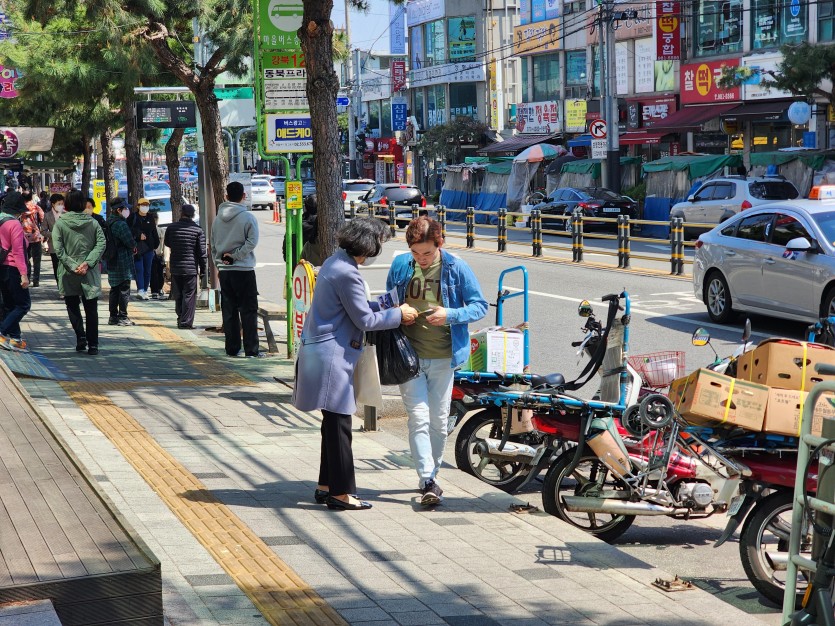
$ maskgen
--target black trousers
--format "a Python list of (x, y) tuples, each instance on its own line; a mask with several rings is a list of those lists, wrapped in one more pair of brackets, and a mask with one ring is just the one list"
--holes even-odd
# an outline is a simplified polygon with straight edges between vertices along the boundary
[(241, 332), (243, 332), (243, 347), (246, 356), (256, 356), (260, 351), (257, 326), (258, 293), (255, 274), (254, 270), (244, 271), (219, 271), (219, 279), (221, 291), (222, 318), (225, 335), (225, 350), (227, 355), (234, 356), (241, 350)]
[(164, 267), (163, 256), (155, 254), (153, 261), (152, 259), (151, 274), (151, 278), (149, 286), (151, 293), (155, 293), (159, 294), (162, 293), (164, 285)]
[(189, 326), (193, 325), (195, 315), (197, 298), (197, 275), (172, 275), (172, 294), (175, 299), (175, 309), (177, 316), (177, 324)]
[(335, 496), (356, 493), (355, 474), (352, 450), (352, 416), (344, 414), (335, 413), (322, 409), (323, 421), (321, 427), (322, 442), (321, 446), (320, 469), (318, 485), (327, 486), (331, 496)]
[(57, 276), (57, 268), (59, 263), (57, 255), (58, 254), (52, 253), (49, 254), (51, 260), (54, 278), (56, 282), (58, 281)]
[(28, 277), (33, 285), (38, 285), (40, 276), (42, 253), (42, 242), (28, 243), (27, 254), (29, 259), (28, 268)]
[(130, 290), (131, 280), (129, 279), (119, 284), (111, 286), (109, 297), (109, 313), (110, 317), (121, 318), (127, 318), (127, 308), (130, 297)]
[[(69, 317), (70, 322), (75, 333), (78, 343), (86, 342), (89, 347), (98, 347), (99, 334), (98, 329), (98, 298), (87, 299), (83, 296), (65, 296), (65, 302)], [(82, 302), (86, 321), (86, 330), (84, 320), (81, 314), (81, 308)]]

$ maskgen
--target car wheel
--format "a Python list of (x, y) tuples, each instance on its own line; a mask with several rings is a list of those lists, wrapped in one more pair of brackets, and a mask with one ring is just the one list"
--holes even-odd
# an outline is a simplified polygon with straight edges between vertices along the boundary
[(828, 317), (835, 316), (835, 284), (827, 289), (822, 300), (820, 313), (821, 317)]
[(732, 302), (730, 291), (726, 280), (720, 272), (714, 271), (707, 276), (705, 283), (705, 302), (711, 320), (718, 323), (727, 323), (733, 317)]

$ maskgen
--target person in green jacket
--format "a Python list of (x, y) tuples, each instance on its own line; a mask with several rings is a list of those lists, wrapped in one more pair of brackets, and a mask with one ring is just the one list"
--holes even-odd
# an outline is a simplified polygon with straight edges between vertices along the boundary
[[(76, 350), (80, 352), (86, 350), (89, 355), (98, 355), (98, 299), (101, 294), (101, 283), (100, 262), (106, 246), (105, 234), (96, 221), (84, 212), (86, 198), (81, 191), (73, 189), (67, 195), (65, 203), (66, 213), (55, 224), (52, 236), (54, 250), (59, 262), (58, 271), (59, 292), (64, 298), (70, 321), (77, 338)], [(81, 313), (82, 302), (86, 319), (86, 329)]]
[(108, 279), (110, 287), (108, 325), (131, 326), (135, 323), (129, 318), (127, 312), (130, 295), (131, 282), (135, 275), (134, 254), (137, 248), (137, 244), (127, 223), (127, 218), (131, 213), (131, 209), (123, 198), (114, 198), (108, 204), (108, 216), (106, 224), (112, 244), (115, 248), (115, 258), (107, 259)]

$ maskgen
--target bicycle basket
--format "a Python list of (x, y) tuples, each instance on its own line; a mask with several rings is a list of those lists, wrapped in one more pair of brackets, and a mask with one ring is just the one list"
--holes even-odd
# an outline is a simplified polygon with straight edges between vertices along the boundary
[(673, 380), (683, 375), (685, 368), (685, 353), (681, 351), (661, 351), (639, 355), (628, 355), (628, 362), (641, 376), (646, 386), (656, 388), (669, 386)]

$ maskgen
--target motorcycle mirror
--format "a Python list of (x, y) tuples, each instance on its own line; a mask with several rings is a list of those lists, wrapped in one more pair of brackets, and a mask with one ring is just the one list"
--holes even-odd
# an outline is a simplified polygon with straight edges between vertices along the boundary
[(698, 327), (693, 333), (691, 340), (692, 345), (700, 347), (710, 344), (710, 334), (708, 330), (702, 327)]
[(578, 315), (582, 318), (588, 318), (592, 316), (593, 312), (593, 308), (588, 300), (583, 300), (578, 307)]
[(750, 339), (752, 332), (750, 319), (746, 318), (743, 331), (742, 340), (743, 343), (747, 343)]

